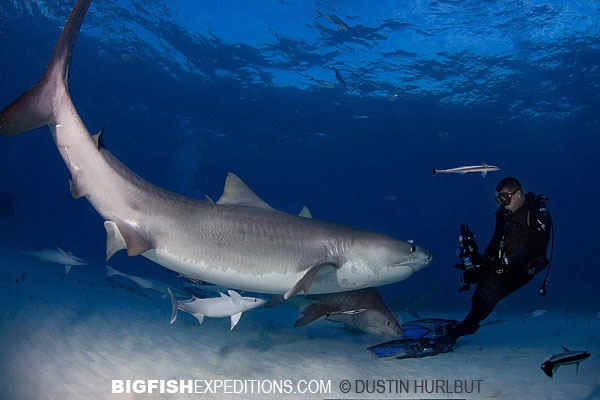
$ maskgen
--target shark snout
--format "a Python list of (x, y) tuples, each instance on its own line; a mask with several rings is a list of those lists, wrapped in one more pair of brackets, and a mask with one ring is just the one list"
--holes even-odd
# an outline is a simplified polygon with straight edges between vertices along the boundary
[(433, 255), (429, 253), (424, 257), (423, 262), (423, 267), (430, 265), (433, 259)]

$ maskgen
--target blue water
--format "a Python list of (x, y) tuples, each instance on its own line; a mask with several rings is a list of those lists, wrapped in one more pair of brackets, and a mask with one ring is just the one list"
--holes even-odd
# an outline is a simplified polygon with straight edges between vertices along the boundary
[[(431, 313), (455, 312), (458, 318), (468, 312), (469, 294), (457, 293), (456, 242), (460, 223), (469, 223), (483, 247), (491, 237), (494, 221), (494, 187), (503, 176), (516, 176), (530, 192), (547, 194), (556, 232), (548, 297), (537, 296), (541, 276), (500, 304), (504, 311), (527, 313), (537, 309), (593, 315), (600, 311), (600, 266), (596, 258), (600, 230), (597, 204), (600, 194), (597, 160), (600, 141), (600, 4), (596, 1), (428, 1), (406, 2), (264, 0), (249, 2), (134, 1), (97, 1), (92, 4), (76, 46), (70, 74), (70, 92), (81, 118), (92, 133), (105, 126), (106, 147), (131, 169), (152, 183), (191, 197), (219, 197), (227, 171), (236, 173), (259, 195), (277, 209), (296, 214), (306, 204), (317, 219), (357, 226), (413, 241), (434, 253), (434, 263), (406, 280), (381, 289), (387, 301), (403, 305), (431, 292), (422, 308)], [(101, 219), (84, 199), (72, 200), (68, 187), (68, 173), (45, 127), (17, 137), (0, 138), (0, 244), (7, 251), (62, 247), (90, 261), (100, 271), (104, 264), (105, 234)], [(10, 103), (41, 76), (73, 1), (0, 1), (0, 7), (0, 108)], [(118, 254), (112, 263), (129, 273), (173, 282), (175, 275), (146, 259)], [(483, 163), (498, 165), (502, 171), (487, 174), (432, 176), (431, 169)], [(315, 11), (339, 17), (349, 26), (345, 31)], [(347, 88), (337, 83), (333, 67), (339, 69)], [(312, 78), (338, 84), (332, 88), (321, 87)], [(30, 270), (27, 281), (37, 279)]]

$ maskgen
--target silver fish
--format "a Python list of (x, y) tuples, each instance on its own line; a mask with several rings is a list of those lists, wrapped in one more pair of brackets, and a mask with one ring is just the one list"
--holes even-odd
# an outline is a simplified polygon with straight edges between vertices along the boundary
[(464, 166), (453, 168), (440, 170), (436, 169), (433, 169), (433, 174), (434, 176), (440, 173), (453, 173), (464, 174), (474, 172), (480, 172), (484, 178), (488, 172), (498, 171), (501, 170), (497, 167), (492, 165), (487, 165), (485, 162), (480, 165), (472, 166)]

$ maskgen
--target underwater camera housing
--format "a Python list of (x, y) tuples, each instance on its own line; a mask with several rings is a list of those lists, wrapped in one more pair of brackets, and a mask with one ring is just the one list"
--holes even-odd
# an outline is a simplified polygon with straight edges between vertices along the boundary
[(462, 262), (454, 265), (454, 267), (459, 269), (462, 271), (461, 276), (461, 281), (462, 285), (458, 292), (470, 290), (469, 284), (464, 282), (463, 275), (465, 271), (479, 267), (481, 263), (481, 256), (478, 252), (478, 246), (475, 240), (475, 236), (467, 224), (461, 224), (460, 230), (460, 234), (458, 237), (458, 245), (457, 254)]
[(463, 260), (466, 258), (470, 258), (474, 254), (478, 252), (478, 246), (475, 240), (475, 236), (470, 230), (468, 224), (462, 224), (460, 228), (460, 234), (458, 238), (458, 256)]

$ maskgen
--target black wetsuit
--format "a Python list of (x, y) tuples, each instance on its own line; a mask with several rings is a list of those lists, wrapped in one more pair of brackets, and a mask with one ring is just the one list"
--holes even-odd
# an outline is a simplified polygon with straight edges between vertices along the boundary
[(479, 329), (479, 323), (489, 316), (498, 302), (530, 281), (536, 273), (547, 267), (548, 263), (546, 256), (547, 247), (549, 242), (552, 222), (544, 201), (544, 196), (536, 196), (532, 193), (527, 193), (523, 206), (513, 213), (508, 212), (503, 208), (499, 208), (496, 213), (496, 225), (493, 237), (486, 249), (484, 255), (478, 257), (482, 266), (465, 271), (464, 278), (465, 283), (477, 283), (473, 296), (471, 311), (452, 333), (453, 338), (474, 333)]

